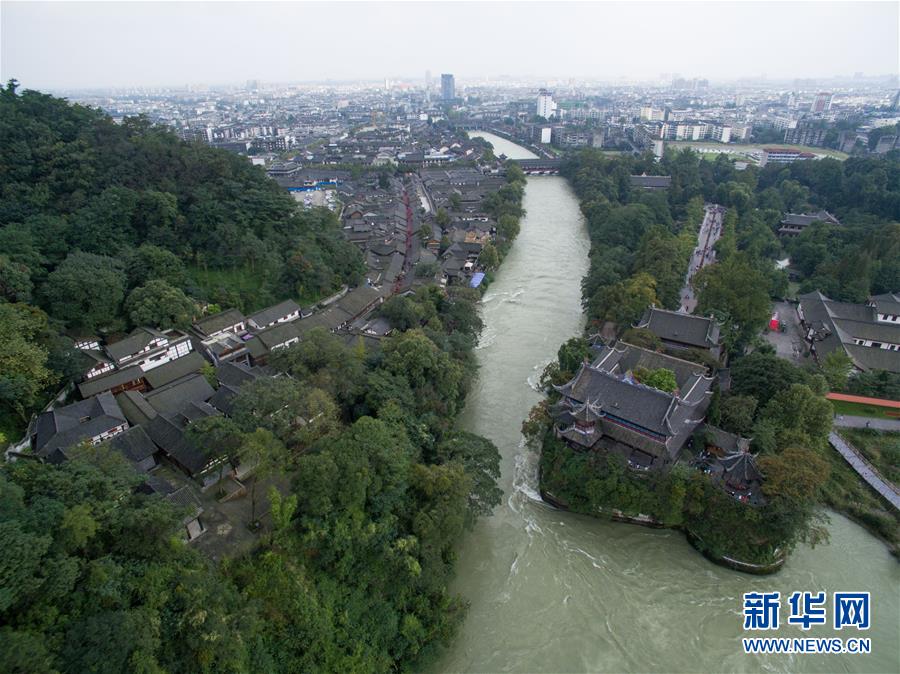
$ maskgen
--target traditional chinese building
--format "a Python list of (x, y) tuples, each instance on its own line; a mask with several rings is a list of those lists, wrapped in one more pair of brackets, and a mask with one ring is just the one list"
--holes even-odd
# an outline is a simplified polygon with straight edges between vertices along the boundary
[(714, 359), (721, 360), (725, 354), (721, 343), (720, 325), (711, 317), (697, 316), (650, 306), (645, 312), (641, 320), (635, 327), (647, 329), (658, 337), (664, 345), (673, 349), (695, 349), (708, 352)]
[(705, 428), (705, 446), (694, 462), (694, 466), (706, 473), (727, 493), (737, 500), (758, 507), (766, 502), (762, 493), (763, 475), (756, 463), (756, 456), (750, 453), (750, 440), (707, 424)]
[[(637, 470), (659, 470), (669, 468), (677, 459), (686, 441), (703, 420), (710, 401), (712, 379), (700, 365), (620, 342), (615, 347), (601, 346), (593, 363), (584, 363), (570, 382), (556, 388), (563, 397), (552, 409), (557, 435), (575, 449), (606, 452), (623, 456), (630, 468)], [(634, 371), (639, 368), (650, 370), (667, 369), (674, 373), (677, 386), (673, 392), (666, 392), (643, 384), (635, 378)]]

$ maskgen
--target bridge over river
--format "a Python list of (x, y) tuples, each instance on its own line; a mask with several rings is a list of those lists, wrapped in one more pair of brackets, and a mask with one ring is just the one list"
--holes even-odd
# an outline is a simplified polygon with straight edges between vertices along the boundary
[(513, 162), (520, 166), (526, 175), (557, 175), (563, 160), (551, 158), (538, 158), (536, 159), (514, 159)]

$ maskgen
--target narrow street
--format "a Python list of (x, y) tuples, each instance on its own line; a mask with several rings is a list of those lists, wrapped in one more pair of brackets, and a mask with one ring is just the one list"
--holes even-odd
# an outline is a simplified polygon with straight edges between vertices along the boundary
[(694, 274), (708, 264), (715, 262), (715, 254), (714, 247), (721, 235), (725, 208), (717, 204), (706, 204), (704, 218), (700, 226), (697, 245), (692, 253), (685, 279), (685, 284), (681, 293), (681, 306), (679, 310), (683, 313), (692, 313), (696, 309), (697, 301), (691, 284)]
[(406, 234), (406, 245), (402, 271), (395, 283), (393, 290), (394, 294), (399, 293), (405, 284), (408, 286), (411, 279), (409, 275), (412, 266), (413, 252), (414, 245), (417, 241), (414, 235), (414, 217), (409, 195), (408, 188), (404, 186), (402, 194), (402, 200), (405, 207), (405, 212), (407, 225)]

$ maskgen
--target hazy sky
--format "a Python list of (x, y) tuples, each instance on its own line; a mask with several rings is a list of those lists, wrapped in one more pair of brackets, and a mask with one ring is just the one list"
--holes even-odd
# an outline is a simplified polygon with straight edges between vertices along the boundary
[(241, 82), (252, 78), (271, 82), (421, 77), (452, 71), (463, 84), (466, 78), (507, 74), (539, 77), (642, 78), (667, 73), (722, 79), (765, 74), (769, 78), (818, 77), (840, 74), (890, 74), (899, 72), (900, 2), (697, 3), (655, 2), (364, 3), (212, 2), (0, 2), (0, 75), (4, 81), (15, 76), (28, 89)]

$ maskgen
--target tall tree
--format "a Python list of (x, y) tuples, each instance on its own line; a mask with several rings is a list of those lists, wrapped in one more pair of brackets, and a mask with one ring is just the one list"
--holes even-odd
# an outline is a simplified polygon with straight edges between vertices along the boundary
[(0, 303), (0, 405), (15, 412), (22, 420), (27, 419), (27, 412), (37, 401), (42, 391), (56, 381), (55, 375), (48, 367), (48, 352), (37, 340), (47, 326), (47, 316), (41, 310), (22, 304)]
[(771, 303), (767, 292), (768, 282), (765, 276), (754, 268), (742, 255), (735, 255), (724, 261), (704, 268), (694, 276), (693, 285), (698, 294), (698, 313), (705, 314), (719, 312), (727, 317), (730, 324), (725, 326), (727, 339), (731, 349), (739, 349), (761, 330), (770, 316)]
[(64, 321), (73, 329), (91, 332), (114, 323), (124, 295), (125, 277), (121, 263), (114, 258), (75, 251), (69, 254), (56, 270), (51, 273), (42, 289), (43, 301), (51, 315)]
[(194, 303), (179, 289), (160, 279), (154, 279), (132, 291), (125, 302), (125, 309), (132, 324), (136, 326), (150, 326), (165, 329), (176, 328), (187, 329), (192, 322), (195, 310)]

